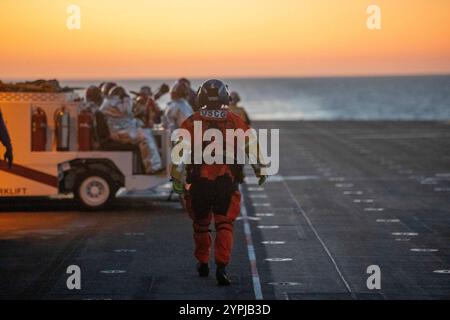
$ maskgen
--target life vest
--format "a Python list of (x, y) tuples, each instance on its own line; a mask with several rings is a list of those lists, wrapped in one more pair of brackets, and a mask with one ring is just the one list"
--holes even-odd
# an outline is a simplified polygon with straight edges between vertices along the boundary
[[(248, 130), (249, 128), (239, 116), (225, 109), (210, 110), (208, 109), (203, 109), (195, 113), (182, 124), (181, 128), (187, 129), (190, 132), (192, 140), (194, 136), (194, 122), (201, 121), (202, 125), (202, 138), (205, 131), (209, 129), (216, 129), (221, 131), (224, 140), (223, 143), (223, 155), (226, 155), (226, 147), (227, 143), (226, 138), (226, 130), (231, 129), (235, 130), (240, 129), (244, 131)], [(235, 157), (233, 164), (227, 164), (225, 159), (223, 159), (223, 164), (207, 164), (203, 162), (200, 164), (195, 164), (194, 159), (194, 153), (191, 152), (192, 155), (191, 164), (186, 166), (187, 174), (187, 182), (190, 183), (194, 182), (197, 178), (206, 178), (210, 180), (214, 180), (221, 176), (228, 174), (234, 178), (234, 181), (241, 183), (243, 166), (244, 165), (236, 163), (237, 145), (235, 137), (234, 146), (235, 148), (234, 153)], [(205, 149), (211, 142), (202, 140), (202, 154)], [(194, 148), (196, 141), (192, 141), (191, 146)]]

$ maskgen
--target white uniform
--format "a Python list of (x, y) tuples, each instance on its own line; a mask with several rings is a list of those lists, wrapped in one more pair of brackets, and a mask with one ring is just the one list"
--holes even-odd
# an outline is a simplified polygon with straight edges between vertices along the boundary
[(153, 135), (151, 129), (146, 129), (139, 127), (137, 119), (133, 117), (132, 108), (132, 102), (130, 98), (125, 98), (122, 100), (116, 96), (106, 98), (99, 109), (106, 117), (112, 140), (118, 141), (124, 143), (137, 144), (140, 150), (144, 167), (147, 174), (149, 174), (162, 169), (162, 162), (158, 150), (158, 148)]
[(169, 102), (164, 112), (163, 124), (165, 128), (169, 129), (171, 133), (175, 130), (181, 127), (181, 124), (189, 117), (193, 114), (193, 109), (185, 99), (180, 99), (178, 100), (173, 100)]

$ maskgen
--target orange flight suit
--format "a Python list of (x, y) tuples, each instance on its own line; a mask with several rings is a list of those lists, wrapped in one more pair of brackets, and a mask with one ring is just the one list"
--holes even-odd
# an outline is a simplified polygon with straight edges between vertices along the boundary
[[(215, 260), (216, 264), (226, 265), (229, 263), (233, 244), (233, 224), (240, 212), (240, 205), (241, 195), (237, 186), (241, 181), (238, 172), (242, 169), (238, 165), (216, 164), (204, 164), (196, 165), (187, 165), (188, 176), (187, 183), (191, 185), (185, 197), (187, 210), (193, 222), (195, 249), (195, 256), (200, 263), (208, 263), (212, 241), (209, 228), (213, 217), (215, 225), (216, 235), (214, 244)], [(225, 141), (226, 139), (226, 129), (241, 129), (245, 131), (250, 128), (238, 115), (225, 109), (211, 110), (203, 109), (195, 113), (181, 124), (181, 128), (188, 130), (191, 136), (191, 148), (194, 147), (194, 121), (202, 121), (202, 135), (207, 129), (214, 128), (221, 130)], [(201, 141), (203, 148), (206, 144)], [(226, 140), (222, 145), (226, 146)]]

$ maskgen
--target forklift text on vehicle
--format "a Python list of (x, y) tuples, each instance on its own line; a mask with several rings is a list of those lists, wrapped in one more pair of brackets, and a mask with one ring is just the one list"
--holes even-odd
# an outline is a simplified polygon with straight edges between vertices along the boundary
[[(202, 125), (202, 121), (194, 121), (194, 135), (193, 140), (189, 131), (185, 129), (176, 129), (171, 136), (171, 140), (176, 143), (172, 150), (171, 155), (172, 163), (176, 165), (185, 164), (191, 164), (191, 141), (193, 141), (194, 164), (224, 164), (224, 158), (226, 164), (249, 164), (254, 165), (258, 164), (262, 165), (261, 173), (265, 175), (276, 175), (279, 170), (279, 129), (270, 129), (270, 145), (268, 143), (268, 129), (259, 129), (258, 132), (254, 129), (249, 129), (245, 131), (241, 129), (226, 129), (226, 140), (219, 129), (212, 128), (205, 130), (203, 134)], [(210, 142), (204, 149), (203, 142)], [(224, 151), (224, 140), (226, 145)], [(270, 146), (270, 156), (268, 155)]]
[(9, 196), (26, 195), (27, 193), (26, 188), (22, 187), (19, 187), (15, 188), (0, 188), (0, 196)]

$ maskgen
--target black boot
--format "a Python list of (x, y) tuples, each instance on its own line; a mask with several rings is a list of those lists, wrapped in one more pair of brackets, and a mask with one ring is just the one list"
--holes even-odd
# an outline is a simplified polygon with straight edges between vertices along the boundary
[(197, 270), (200, 277), (208, 277), (209, 275), (209, 268), (208, 264), (204, 263), (198, 263), (197, 266)]
[(219, 286), (228, 286), (232, 283), (231, 282), (226, 273), (225, 266), (226, 265), (217, 265), (216, 274), (216, 278)]

